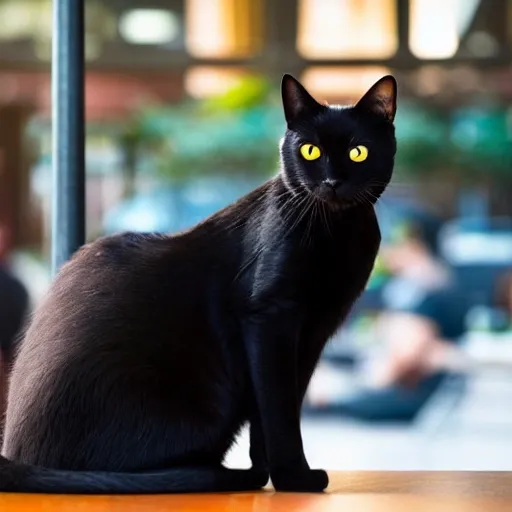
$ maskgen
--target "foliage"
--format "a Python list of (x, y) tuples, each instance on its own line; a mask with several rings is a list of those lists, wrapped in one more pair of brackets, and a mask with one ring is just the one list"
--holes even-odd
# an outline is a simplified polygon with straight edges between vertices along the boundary
[(490, 106), (475, 106), (454, 111), (451, 133), (451, 142), (454, 149), (454, 159), (457, 166), (466, 170), (470, 177), (498, 176), (502, 179), (507, 178), (512, 179), (512, 136), (508, 111), (498, 105)]
[(273, 105), (273, 92), (265, 80), (251, 77), (240, 81), (239, 85), (224, 95), (202, 101), (191, 101), (173, 106), (147, 108), (137, 113), (125, 136), (130, 144), (138, 143), (140, 161), (157, 168), (162, 175), (175, 181), (180, 181), (200, 175), (239, 173), (250, 175), (270, 175), (275, 173), (278, 158), (277, 141), (284, 128), (281, 111)]
[(480, 105), (444, 112), (416, 104), (407, 104), (402, 106), (397, 117), (396, 130), (399, 147), (397, 155), (397, 165), (403, 171), (415, 175), (438, 174), (444, 177), (457, 176), (462, 182), (477, 183), (497, 176), (501, 179), (512, 179), (512, 151), (509, 115), (506, 109), (498, 105)]
[(395, 122), (398, 144), (397, 159), (397, 165), (403, 172), (418, 174), (432, 173), (442, 164), (446, 164), (449, 160), (450, 149), (447, 143), (449, 127), (447, 120), (440, 114), (432, 109), (424, 108), (412, 102), (406, 103), (400, 105)]
[[(277, 142), (284, 130), (284, 121), (276, 89), (261, 77), (247, 76), (226, 94), (198, 101), (188, 101), (175, 105), (147, 107), (135, 113), (131, 123), (126, 126), (121, 138), (126, 154), (133, 157), (135, 148), (137, 170), (157, 169), (164, 177), (174, 181), (183, 181), (193, 177), (234, 174), (265, 177), (275, 173), (278, 162)], [(511, 178), (512, 154), (506, 109), (482, 106), (452, 112), (439, 110), (432, 106), (411, 101), (401, 103), (396, 120), (396, 131), (398, 140), (397, 167), (401, 172), (415, 176), (438, 174), (443, 177), (454, 176), (476, 181), (496, 174)]]

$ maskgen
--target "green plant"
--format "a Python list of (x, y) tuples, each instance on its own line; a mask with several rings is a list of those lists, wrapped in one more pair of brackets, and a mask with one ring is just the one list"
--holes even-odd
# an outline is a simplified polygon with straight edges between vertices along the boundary
[(137, 148), (138, 168), (149, 167), (158, 171), (164, 178), (177, 182), (199, 175), (240, 173), (266, 176), (275, 172), (278, 159), (277, 142), (283, 127), (282, 115), (273, 103), (274, 91), (266, 81), (258, 77), (246, 77), (234, 88), (223, 95), (201, 101), (190, 101), (176, 105), (161, 107), (148, 107), (136, 113), (126, 132), (124, 141)]

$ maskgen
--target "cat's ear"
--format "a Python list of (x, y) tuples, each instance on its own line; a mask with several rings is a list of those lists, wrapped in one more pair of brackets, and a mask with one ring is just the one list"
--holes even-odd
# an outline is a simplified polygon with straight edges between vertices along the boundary
[(282, 99), (284, 112), (287, 123), (289, 125), (300, 116), (306, 114), (313, 114), (319, 110), (321, 106), (307, 91), (298, 80), (286, 73), (283, 77), (281, 85)]
[(356, 105), (357, 109), (373, 113), (393, 122), (396, 114), (397, 84), (395, 79), (392, 75), (387, 75), (377, 81), (359, 101)]

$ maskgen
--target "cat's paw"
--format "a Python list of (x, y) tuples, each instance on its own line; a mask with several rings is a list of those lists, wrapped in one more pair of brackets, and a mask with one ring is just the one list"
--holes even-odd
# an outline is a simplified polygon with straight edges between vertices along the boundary
[(271, 473), (271, 477), (272, 483), (276, 491), (287, 492), (322, 492), (328, 485), (329, 481), (327, 473), (323, 470), (313, 470), (304, 468), (299, 470), (293, 469), (275, 471)]
[(254, 467), (250, 470), (252, 475), (254, 475), (254, 478), (255, 484), (258, 488), (262, 488), (266, 486), (269, 480), (270, 476), (268, 470), (261, 468), (254, 468)]

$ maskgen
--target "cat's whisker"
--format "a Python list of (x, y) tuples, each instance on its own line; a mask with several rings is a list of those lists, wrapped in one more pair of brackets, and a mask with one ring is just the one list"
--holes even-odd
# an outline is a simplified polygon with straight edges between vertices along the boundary
[(371, 191), (366, 189), (366, 190), (363, 191), (363, 195), (371, 198), (375, 200), (376, 202), (379, 201), (380, 197), (376, 195), (372, 192)]
[(318, 203), (318, 210), (321, 226), (327, 229), (326, 219), (325, 214), (325, 205), (320, 203), (319, 205)]
[(360, 204), (369, 206), (373, 207), (373, 203), (371, 202), (367, 196), (365, 196), (364, 191), (360, 191), (356, 193), (355, 198), (356, 202), (358, 202)]
[(356, 192), (355, 197), (354, 195), (354, 200), (356, 204), (362, 204), (361, 197), (361, 192)]
[(286, 237), (297, 227), (308, 212), (312, 205), (314, 204), (315, 200), (314, 196), (309, 196), (309, 197), (305, 207), (302, 210), (297, 218), (286, 233), (285, 237)]
[(309, 216), (307, 225), (305, 233), (301, 239), (301, 246), (303, 241), (304, 236), (305, 234), (305, 239), (307, 245), (310, 238), (311, 230), (312, 225), (314, 224), (314, 220), (316, 216), (316, 212), (318, 207), (317, 203), (319, 203), (317, 201), (313, 200), (310, 209), (312, 210), (310, 215)]
[(367, 195), (375, 200), (375, 204), (379, 203), (383, 208), (383, 209), (387, 209), (388, 207), (385, 203), (385, 199), (381, 196), (378, 197), (369, 190), (364, 191)]
[(365, 197), (372, 206), (372, 207), (375, 206), (376, 203), (380, 201), (380, 197), (376, 195), (369, 191), (364, 191), (362, 195)]
[(290, 227), (286, 235), (287, 236), (297, 227), (308, 211), (311, 206), (313, 202), (313, 198), (308, 198), (305, 202), (305, 206), (302, 207), (302, 209), (297, 217)]
[(325, 224), (329, 234), (331, 237), (331, 239), (333, 235), (332, 234), (329, 223), (329, 213), (326, 209), (326, 206), (322, 204), (322, 208), (325, 221)]
[[(304, 197), (299, 200), (295, 200), (289, 204), (285, 204), (282, 209), (282, 214), (281, 219), (282, 225), (286, 227), (291, 219), (299, 212), (302, 207), (307, 201), (308, 197)], [(286, 206), (287, 210), (285, 211)]]
[[(301, 193), (291, 196), (288, 190), (283, 191), (273, 197), (277, 201), (284, 197), (289, 196), (281, 208), (293, 210), (293, 208), (298, 206), (299, 202), (306, 199), (306, 194)], [(214, 227), (214, 234), (222, 235), (227, 232), (235, 231), (241, 227), (245, 226), (246, 222), (245, 220), (235, 219), (234, 221), (226, 225), (220, 224)], [(262, 202), (263, 199), (267, 199), (265, 195), (261, 195), (263, 196), (257, 198), (255, 202)], [(289, 212), (293, 215), (293, 211)]]
[(283, 223), (286, 225), (288, 222), (293, 216), (295, 214), (307, 203), (310, 198), (311, 197), (307, 194), (303, 195), (300, 200), (295, 201), (289, 208), (289, 210), (286, 215), (283, 219)]
[(389, 224), (393, 219), (393, 213), (391, 208), (386, 202), (385, 198), (381, 197), (378, 203), (379, 208), (379, 212), (382, 214), (383, 220), (385, 219), (385, 221)]
[[(215, 227), (219, 235), (223, 233), (238, 229), (240, 227), (245, 225), (245, 220), (235, 219), (234, 221), (226, 225), (221, 224)], [(286, 196), (290, 196), (290, 199), (295, 199), (295, 197), (290, 195), (289, 191), (287, 189), (272, 197), (274, 200), (278, 201)], [(269, 198), (265, 195), (262, 195), (254, 200), (255, 203), (260, 203)]]
[[(321, 205), (320, 205), (318, 201), (315, 201), (314, 208), (314, 210), (312, 214), (312, 227), (316, 224), (317, 220), (317, 218), (319, 215)], [(308, 246), (313, 240), (313, 230), (309, 231), (309, 235)]]
[(314, 227), (317, 223), (317, 218), (319, 213), (320, 207), (320, 206), (319, 202), (315, 200), (312, 208), (311, 217), (311, 222), (308, 228), (308, 235), (306, 241), (309, 247), (313, 239), (314, 231)]
[[(243, 226), (245, 226), (246, 222), (245, 220), (235, 219), (233, 222), (225, 226), (219, 224), (217, 233), (220, 234), (227, 232), (233, 231)], [(283, 206), (291, 204), (296, 201), (298, 202), (300, 196), (290, 196), (289, 191), (286, 190), (272, 197), (277, 201), (281, 199), (286, 196), (289, 196), (289, 197)], [(260, 202), (264, 199), (268, 199), (264, 194), (254, 202)]]
[[(301, 237), (299, 245), (302, 246), (303, 246), (303, 244), (307, 243), (310, 226), (312, 219), (312, 214), (311, 214), (308, 216), (306, 228), (303, 232)], [(314, 204), (312, 208), (314, 209)]]

